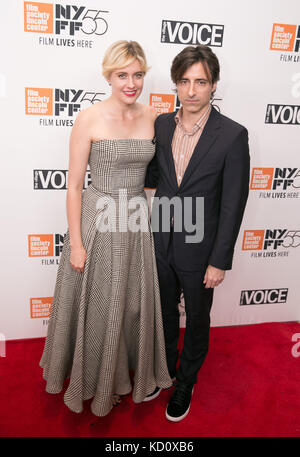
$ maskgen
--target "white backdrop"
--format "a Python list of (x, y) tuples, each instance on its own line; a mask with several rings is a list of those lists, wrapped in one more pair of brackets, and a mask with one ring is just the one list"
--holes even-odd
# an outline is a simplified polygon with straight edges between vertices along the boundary
[[(246, 210), (236, 247), (233, 270), (226, 273), (226, 281), (216, 290), (212, 314), (212, 326), (247, 324), (263, 322), (300, 320), (299, 310), (300, 196), (299, 128), (300, 120), (300, 26), (299, 0), (244, 0), (217, 0), (210, 2), (165, 0), (148, 2), (107, 0), (28, 2), (13, 0), (1, 5), (1, 57), (0, 66), (1, 142), (1, 191), (2, 199), (1, 250), (2, 254), (0, 332), (7, 340), (45, 336), (63, 236), (67, 226), (65, 204), (68, 161), (68, 144), (71, 127), (78, 111), (91, 103), (109, 97), (109, 87), (101, 74), (101, 63), (104, 52), (111, 43), (120, 39), (134, 39), (143, 46), (151, 69), (146, 77), (141, 102), (172, 111), (177, 107), (169, 72), (172, 58), (188, 44), (197, 44), (197, 39), (212, 46), (220, 60), (221, 76), (214, 103), (222, 112), (248, 128), (251, 154), (251, 188)], [(184, 307), (181, 303), (182, 322), (184, 326)], [(87, 172), (86, 185), (90, 182)]]

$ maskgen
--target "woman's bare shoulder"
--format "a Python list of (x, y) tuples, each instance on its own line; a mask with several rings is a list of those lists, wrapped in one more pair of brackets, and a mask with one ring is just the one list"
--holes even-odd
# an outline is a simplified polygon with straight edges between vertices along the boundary
[(157, 116), (157, 114), (156, 109), (149, 105), (142, 105), (141, 103), (141, 109), (143, 113), (146, 117), (151, 118), (153, 120), (155, 120)]
[(96, 106), (102, 102), (97, 102), (96, 104), (92, 104), (92, 105), (80, 111), (76, 118), (77, 123), (80, 122), (85, 123), (91, 121), (98, 112), (100, 111), (100, 107), (98, 106)]

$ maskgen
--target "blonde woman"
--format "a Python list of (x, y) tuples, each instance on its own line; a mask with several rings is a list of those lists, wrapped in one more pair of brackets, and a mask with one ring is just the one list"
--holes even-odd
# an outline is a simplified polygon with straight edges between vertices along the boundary
[[(146, 169), (156, 150), (153, 143), (155, 112), (151, 107), (140, 104), (137, 100), (143, 89), (144, 77), (148, 69), (144, 52), (139, 44), (133, 41), (119, 41), (110, 46), (103, 59), (103, 74), (111, 87), (111, 96), (104, 101), (95, 104), (79, 113), (73, 127), (70, 139), (69, 172), (67, 198), (68, 227), (60, 260), (47, 336), (41, 362), (47, 393), (57, 393), (61, 391), (66, 377), (71, 379), (64, 395), (64, 402), (71, 410), (80, 413), (83, 409), (83, 401), (92, 398), (91, 409), (96, 416), (105, 416), (120, 400), (120, 396), (132, 393), (133, 401), (137, 403), (155, 398), (162, 389), (171, 385), (166, 363), (161, 311), (153, 241), (148, 219), (148, 212), (144, 187)], [(91, 184), (82, 192), (85, 173), (89, 163), (91, 172)]]

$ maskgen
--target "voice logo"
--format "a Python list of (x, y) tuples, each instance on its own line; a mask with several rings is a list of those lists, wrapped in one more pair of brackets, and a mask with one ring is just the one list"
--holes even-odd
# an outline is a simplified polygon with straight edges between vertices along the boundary
[(63, 245), (64, 241), (64, 235), (58, 234), (28, 234), (28, 257), (59, 257), (62, 250)]
[(34, 2), (24, 1), (24, 32), (61, 35), (62, 34), (73, 37), (78, 33), (82, 33), (86, 35), (104, 35), (108, 29), (107, 14), (110, 11), (104, 10), (92, 9), (85, 6), (75, 5), (65, 5), (40, 2)]
[(191, 44), (196, 45), (200, 44), (221, 47), (223, 43), (224, 25), (223, 25), (189, 22), (176, 21), (166, 20), (162, 20), (161, 35), (161, 42), (163, 43), (186, 44), (184, 45)]
[[(63, 190), (67, 189), (68, 175), (68, 170), (54, 170), (38, 169), (40, 170), (35, 169), (33, 172), (33, 188), (36, 190)], [(83, 188), (87, 188), (91, 181), (90, 171), (88, 170), (85, 176)]]
[(49, 318), (50, 316), (51, 309), (53, 300), (53, 297), (40, 297), (36, 298), (30, 298), (30, 315), (31, 319), (42, 318)]
[(241, 293), (240, 302), (240, 306), (254, 305), (275, 304), (287, 303), (288, 288), (281, 288), (279, 289), (267, 289), (247, 290), (243, 290)]
[(253, 168), (251, 177), (250, 186), (250, 190), (287, 190), (290, 188), (297, 190), (300, 189), (300, 168)]
[(266, 111), (265, 124), (273, 124), (296, 125), (300, 125), (300, 105), (286, 105), (272, 104), (268, 104)]

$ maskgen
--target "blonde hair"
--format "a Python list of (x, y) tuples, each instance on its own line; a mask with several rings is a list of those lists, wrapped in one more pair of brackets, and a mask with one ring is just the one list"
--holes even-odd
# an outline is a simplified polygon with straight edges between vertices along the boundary
[(122, 40), (115, 42), (109, 47), (105, 53), (102, 63), (102, 73), (105, 78), (108, 79), (110, 75), (114, 70), (126, 67), (126, 66), (131, 64), (136, 59), (140, 62), (141, 66), (143, 72), (147, 72), (149, 68), (147, 65), (145, 54), (141, 46), (135, 41), (131, 41)]

